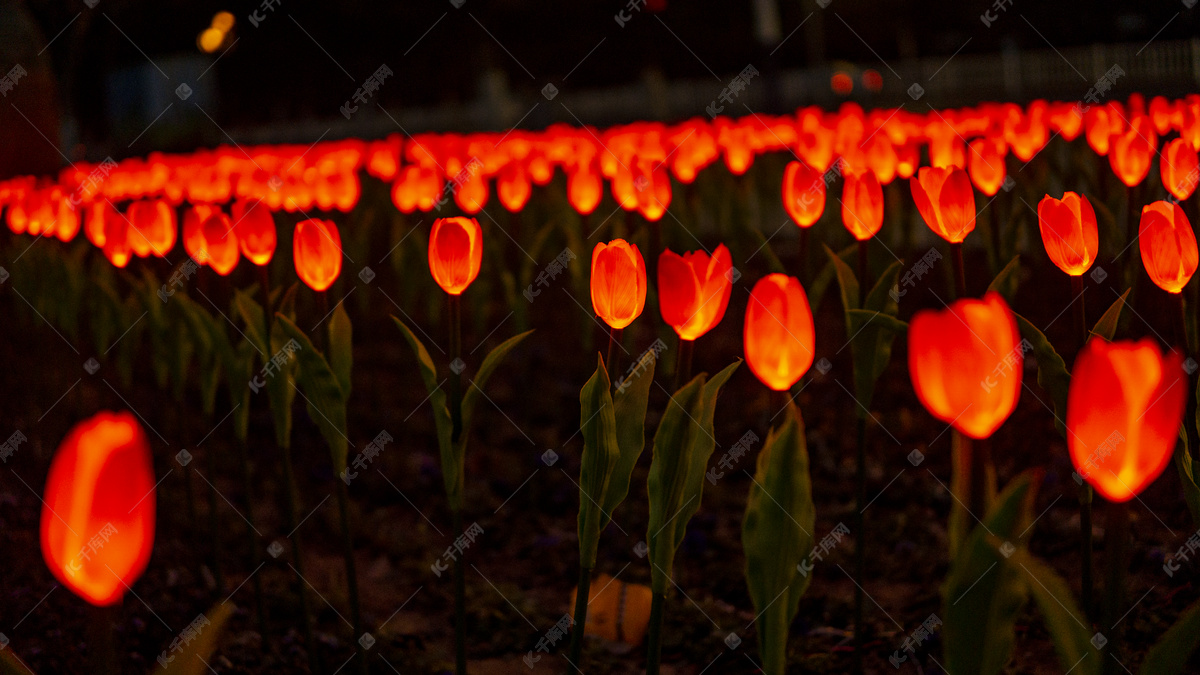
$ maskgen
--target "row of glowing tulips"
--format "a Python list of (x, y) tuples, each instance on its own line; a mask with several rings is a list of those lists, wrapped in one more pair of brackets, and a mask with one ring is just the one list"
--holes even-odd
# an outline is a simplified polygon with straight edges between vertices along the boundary
[[(739, 177), (749, 169), (756, 154), (790, 150), (800, 159), (785, 174), (784, 199), (792, 218), (803, 227), (815, 223), (806, 193), (825, 190), (822, 176), (840, 159), (843, 174), (870, 175), (881, 184), (917, 175), (923, 146), (933, 167), (963, 167), (982, 194), (995, 195), (1005, 181), (1007, 152), (1028, 163), (1056, 135), (1070, 142), (1082, 132), (1095, 154), (1108, 157), (1112, 170), (1127, 187), (1146, 179), (1161, 136), (1178, 131), (1179, 136), (1162, 145), (1160, 168), (1164, 187), (1179, 200), (1189, 198), (1200, 176), (1200, 95), (1172, 101), (1157, 96), (1148, 104), (1136, 93), (1125, 105), (1115, 100), (1083, 110), (1074, 103), (989, 104), (961, 110), (932, 111), (924, 115), (894, 109), (868, 112), (848, 103), (836, 114), (809, 107), (792, 116), (687, 121), (677, 125), (638, 123), (609, 129), (599, 136), (593, 130), (554, 126), (543, 132), (458, 135), (421, 134), (403, 143), (399, 136), (372, 142), (350, 140), (318, 144), (314, 148), (264, 147), (124, 160), (105, 172), (81, 162), (66, 170), (50, 185), (30, 176), (0, 182), (0, 207), (8, 207), (8, 227), (16, 233), (47, 234), (68, 241), (77, 235), (86, 210), (85, 235), (99, 248), (112, 238), (110, 257), (117, 266), (135, 255), (161, 254), (177, 230), (173, 208), (186, 200), (196, 205), (200, 222), (222, 202), (261, 203), (270, 209), (305, 212), (309, 209), (351, 211), (362, 193), (358, 170), (392, 183), (392, 201), (403, 213), (434, 210), (451, 193), (466, 214), (477, 214), (489, 201), (489, 180), (495, 179), (497, 196), (507, 211), (520, 212), (529, 200), (533, 185), (547, 185), (559, 166), (566, 173), (568, 202), (584, 217), (594, 212), (601, 200), (606, 178), (620, 207), (656, 223), (671, 204), (671, 177), (690, 185), (699, 171), (723, 156), (726, 167)], [(138, 199), (120, 219), (113, 203)]]
[[(75, 427), (61, 444), (48, 475), (41, 525), (42, 550), (48, 566), (61, 582), (93, 605), (116, 603), (147, 566), (154, 536), (155, 482), (147, 438), (131, 414), (101, 413)], [(1105, 498), (1118, 503), (1133, 498), (1160, 474), (1172, 455), (1187, 395), (1180, 353), (1163, 354), (1153, 340), (1110, 342), (1093, 339), (1082, 349), (1073, 367), (1066, 421), (1071, 458), (1079, 471)], [(981, 299), (960, 298), (943, 311), (923, 310), (914, 316), (908, 332), (909, 370), (916, 394), (931, 414), (971, 438), (988, 438), (1014, 411), (1021, 389), (1021, 339), (1012, 313), (999, 295), (991, 291)], [(814, 319), (799, 279), (773, 273), (755, 283), (744, 319), (744, 356), (755, 375), (773, 391), (792, 388), (814, 363)], [(732, 260), (724, 244), (712, 252), (660, 253), (657, 269), (660, 313), (682, 340), (695, 341), (722, 321), (732, 287)], [(627, 327), (643, 312), (647, 290), (646, 267), (638, 246), (619, 239), (595, 245), (590, 268), (593, 311), (615, 331)], [(1197, 268), (1197, 245), (1179, 206), (1159, 201), (1142, 209), (1141, 256), (1151, 278), (1165, 290), (1178, 294)], [(1039, 204), (1039, 222), (1047, 254), (1065, 273), (1078, 277), (1089, 269), (1098, 243), (1096, 219), (1086, 198), (1068, 192), (1061, 201), (1048, 196)], [(974, 197), (963, 169), (924, 168), (912, 183), (915, 202), (930, 228), (951, 243), (961, 242), (974, 226)], [(473, 218), (439, 218), (433, 225), (428, 250), (431, 275), (448, 294), (460, 295), (478, 275), (482, 261), (482, 230)], [(325, 290), (340, 274), (341, 254), (337, 229), (330, 221), (310, 220), (298, 224), (295, 239), (296, 274), (315, 291)], [(867, 183), (866, 197), (846, 200), (855, 207), (842, 211), (846, 227), (862, 242), (878, 231), (881, 195)], [(83, 557), (90, 536), (111, 524), (115, 529), (104, 546)], [(1095, 451), (1116, 431), (1126, 440), (1096, 465)], [(1008, 374), (992, 387), (981, 386), (1003, 363)]]

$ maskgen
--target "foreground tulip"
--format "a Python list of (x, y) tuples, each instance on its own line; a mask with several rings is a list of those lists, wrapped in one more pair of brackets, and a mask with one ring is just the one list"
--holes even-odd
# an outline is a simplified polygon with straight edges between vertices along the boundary
[(951, 166), (942, 168), (924, 167), (919, 170), (917, 177), (909, 179), (914, 201), (923, 219), (933, 232), (952, 244), (961, 243), (969, 233), (974, 230), (976, 215), (973, 190), (969, 178), (963, 169)]
[(293, 255), (296, 272), (300, 279), (314, 291), (322, 292), (329, 288), (340, 274), (342, 262), (342, 251), (339, 231), (332, 221), (317, 219), (309, 219), (298, 223), (295, 228), (293, 239)]
[(206, 256), (205, 261), (211, 269), (221, 276), (228, 276), (237, 265), (239, 258), (238, 236), (233, 230), (229, 216), (220, 211), (216, 211), (205, 220), (201, 228), (204, 239), (204, 252)]
[(53, 458), (47, 479), (40, 525), (40, 537), (43, 556), (52, 574), (81, 598), (96, 606), (107, 606), (119, 602), (127, 587), (135, 582), (147, 566), (151, 553), (155, 531), (155, 478), (147, 439), (139, 424), (129, 412), (101, 412), (71, 429)]
[(457, 296), (464, 292), (479, 274), (482, 262), (483, 246), (481, 227), (475, 219), (462, 217), (436, 219), (431, 230), (428, 252), (429, 267), (433, 278), (446, 293)]
[(1144, 267), (1154, 283), (1170, 293), (1181, 293), (1196, 270), (1199, 258), (1196, 237), (1181, 207), (1166, 201), (1158, 201), (1143, 207), (1140, 223), (1139, 246)]
[(1080, 353), (1073, 368), (1068, 397), (1066, 421), (1068, 445), (1075, 470), (1110, 502), (1129, 501), (1158, 477), (1170, 461), (1178, 438), (1187, 395), (1187, 376), (1182, 366), (1183, 358), (1176, 350), (1163, 355), (1154, 340), (1109, 342), (1092, 338)]
[(822, 173), (799, 161), (792, 161), (786, 167), (783, 182), (782, 194), (784, 207), (788, 214), (797, 225), (803, 228), (810, 227), (819, 220), (825, 208), (826, 194), (826, 184)]
[(746, 312), (744, 326), (744, 347), (746, 359), (752, 371), (766, 385), (774, 391), (786, 391), (802, 377), (812, 365), (814, 358), (815, 336), (813, 315), (804, 289), (797, 279), (776, 272), (761, 279), (753, 287)]
[(644, 260), (637, 246), (622, 239), (615, 239), (608, 243), (599, 242), (593, 250), (590, 285), (593, 308), (597, 315), (614, 330), (622, 330), (633, 322), (643, 311), (647, 292), (647, 275)]
[(920, 401), (933, 416), (972, 438), (981, 439), (991, 436), (1015, 409), (1021, 389), (1023, 349), (1016, 322), (1007, 304), (997, 292), (989, 292), (981, 299), (959, 299), (943, 311), (921, 310), (913, 317), (908, 331), (909, 367), (912, 383)]
[(1072, 192), (1065, 192), (1061, 200), (1046, 195), (1038, 204), (1038, 217), (1041, 236), (1048, 255), (1053, 263), (1070, 276), (1079, 277), (1089, 270), (1096, 258), (1098, 247), (1098, 231), (1095, 213), (1087, 198)]
[(681, 256), (667, 249), (660, 254), (657, 271), (660, 309), (664, 322), (673, 328), (681, 340), (694, 341), (709, 331), (720, 322), (726, 310), (732, 288), (732, 269), (731, 254), (722, 243), (715, 250), (711, 257), (703, 251), (688, 252)]
[(255, 265), (262, 266), (269, 264), (277, 247), (277, 236), (275, 224), (270, 211), (266, 204), (260, 201), (243, 201), (234, 202), (231, 210), (232, 226), (236, 233), (238, 243), (241, 253)]
[(1194, 191), (1200, 178), (1200, 163), (1196, 149), (1186, 139), (1176, 138), (1165, 146), (1160, 162), (1160, 168), (1163, 186), (1176, 198), (1182, 200), (1189, 198)]
[(874, 173), (868, 170), (860, 173), (849, 171), (845, 174), (845, 181), (843, 189), (842, 212), (843, 224), (856, 240), (863, 241), (871, 239), (881, 229), (883, 220), (883, 196), (880, 184)]

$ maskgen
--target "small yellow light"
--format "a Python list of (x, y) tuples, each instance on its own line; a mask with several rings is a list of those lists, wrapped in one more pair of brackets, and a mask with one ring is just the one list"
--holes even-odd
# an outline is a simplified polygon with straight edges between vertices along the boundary
[(211, 23), (212, 28), (214, 28), (225, 34), (233, 28), (235, 21), (234, 17), (229, 11), (222, 11), (215, 14)]
[(215, 52), (225, 40), (225, 32), (218, 29), (210, 27), (202, 32), (198, 38), (198, 45), (201, 50), (207, 53)]

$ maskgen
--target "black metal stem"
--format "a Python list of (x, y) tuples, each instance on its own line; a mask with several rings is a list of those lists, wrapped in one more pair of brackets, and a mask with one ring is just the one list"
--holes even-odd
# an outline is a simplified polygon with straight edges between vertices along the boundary
[(677, 392), (681, 386), (690, 381), (691, 369), (694, 346), (694, 340), (679, 339), (679, 350), (677, 357), (675, 372), (675, 378), (671, 393)]
[(951, 253), (955, 283), (955, 299), (966, 297), (965, 275), (961, 243), (952, 243), (949, 244)]

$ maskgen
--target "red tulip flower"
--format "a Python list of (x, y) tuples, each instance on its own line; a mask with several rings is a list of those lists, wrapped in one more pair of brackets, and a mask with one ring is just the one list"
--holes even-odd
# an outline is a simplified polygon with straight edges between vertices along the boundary
[(862, 172), (846, 171), (843, 189), (842, 210), (843, 224), (856, 240), (864, 241), (874, 237), (882, 227), (883, 217), (883, 196), (881, 187), (877, 178), (873, 172), (867, 170)]
[(1196, 270), (1199, 258), (1196, 238), (1189, 222), (1180, 206), (1166, 201), (1157, 201), (1143, 207), (1139, 232), (1139, 246), (1144, 267), (1154, 283), (1170, 293), (1181, 293)]
[(567, 194), (568, 200), (574, 209), (582, 216), (589, 215), (595, 210), (603, 196), (603, 183), (597, 167), (590, 162), (581, 164), (567, 174)]
[(205, 261), (211, 269), (221, 276), (228, 276), (237, 265), (239, 258), (238, 236), (233, 230), (229, 216), (217, 210), (204, 221), (201, 228), (204, 239), (204, 252), (207, 256)]
[(231, 209), (231, 217), (241, 253), (255, 265), (262, 266), (269, 264), (277, 247), (277, 236), (275, 223), (270, 210), (264, 202), (243, 200), (234, 203)]
[(1046, 195), (1038, 204), (1038, 220), (1044, 246), (1051, 261), (1069, 276), (1081, 276), (1091, 267), (1096, 258), (1099, 243), (1096, 217), (1093, 209), (1086, 197), (1067, 191), (1061, 200)]
[(1160, 164), (1162, 182), (1165, 188), (1179, 200), (1185, 200), (1189, 198), (1195, 189), (1200, 178), (1200, 163), (1196, 149), (1186, 139), (1176, 138), (1165, 145)]
[(1020, 338), (1016, 322), (1007, 304), (997, 292), (989, 292), (981, 299), (960, 299), (942, 311), (922, 310), (913, 317), (908, 331), (909, 369), (914, 389), (925, 408), (936, 418), (952, 425), (963, 434), (977, 439), (988, 438), (1013, 413), (1020, 395), (1023, 357), (1027, 344)]
[(1108, 155), (1112, 169), (1119, 179), (1128, 187), (1132, 187), (1142, 182), (1148, 174), (1155, 149), (1155, 138), (1153, 132), (1145, 118), (1138, 118), (1127, 131), (1113, 135), (1110, 143)]
[(203, 230), (203, 226), (210, 216), (219, 211), (219, 207), (209, 204), (197, 204), (185, 211), (183, 223), (183, 242), (186, 253), (197, 263), (201, 265), (206, 264), (208, 255)]
[(1004, 183), (1006, 175), (1005, 158), (1006, 151), (1004, 141), (998, 138), (980, 138), (971, 142), (969, 146), (968, 163), (968, 173), (971, 181), (980, 192), (989, 197), (996, 195)]
[(682, 340), (696, 340), (716, 326), (724, 316), (730, 296), (732, 285), (732, 258), (725, 245), (721, 243), (711, 256), (702, 251), (688, 252), (681, 256), (667, 249), (660, 254), (657, 272), (660, 309), (664, 322), (671, 326)]
[(47, 478), (40, 524), (41, 549), (47, 566), (59, 582), (93, 605), (106, 606), (119, 602), (127, 587), (135, 582), (147, 566), (152, 550), (155, 531), (155, 477), (147, 438), (133, 415), (128, 412), (102, 412), (74, 426), (55, 453)]
[(333, 221), (318, 219), (309, 219), (298, 223), (295, 228), (293, 239), (293, 258), (298, 277), (314, 291), (322, 292), (329, 288), (340, 274), (342, 262), (342, 250), (339, 231)]
[(475, 219), (463, 217), (439, 218), (434, 223), (431, 231), (428, 249), (428, 260), (431, 273), (434, 279), (443, 290), (451, 295), (460, 295), (477, 277), (481, 267), (483, 252), (482, 229)]
[(766, 386), (776, 391), (785, 391), (798, 381), (811, 366), (814, 360), (815, 334), (813, 315), (804, 289), (798, 279), (776, 273), (761, 278), (752, 289), (745, 316), (743, 341), (746, 359), (752, 371)]
[(622, 239), (615, 239), (608, 243), (600, 242), (593, 248), (590, 285), (593, 308), (597, 315), (613, 329), (620, 330), (631, 324), (643, 312), (647, 290), (647, 275), (644, 260), (637, 246)]
[(1074, 364), (1068, 396), (1066, 422), (1069, 451), (1077, 472), (1110, 502), (1123, 502), (1132, 499), (1161, 474), (1170, 461), (1178, 438), (1187, 397), (1188, 377), (1182, 366), (1183, 356), (1173, 350), (1164, 356), (1154, 340), (1108, 342), (1094, 337), (1082, 349)]
[(114, 266), (118, 268), (126, 267), (134, 252), (129, 240), (131, 235), (132, 228), (126, 215), (114, 209), (107, 214), (104, 220), (104, 238), (103, 253)]
[(514, 214), (522, 210), (531, 196), (532, 184), (522, 161), (514, 160), (508, 162), (496, 177), (497, 196), (506, 210)]
[(163, 200), (135, 201), (129, 208), (127, 214), (133, 229), (131, 243), (135, 252), (143, 257), (152, 253), (162, 258), (173, 248), (177, 239), (177, 224), (174, 210)]
[(956, 167), (922, 167), (915, 178), (909, 178), (913, 198), (918, 210), (931, 230), (950, 243), (961, 243), (974, 228), (976, 216), (974, 195), (969, 178), (963, 169)]
[(783, 182), (782, 195), (785, 209), (794, 222), (801, 227), (810, 227), (819, 220), (824, 210), (826, 197), (826, 184), (822, 173), (799, 161), (792, 161), (786, 167)]

